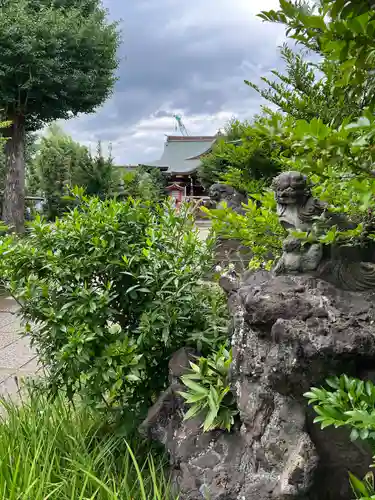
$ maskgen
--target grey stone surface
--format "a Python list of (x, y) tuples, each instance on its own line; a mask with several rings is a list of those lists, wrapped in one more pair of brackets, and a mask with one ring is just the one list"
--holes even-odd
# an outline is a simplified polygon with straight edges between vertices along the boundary
[(35, 356), (35, 355), (31, 349), (28, 340), (20, 337), (17, 341), (5, 347), (0, 350), (0, 366), (13, 369), (17, 369), (25, 365), (31, 361)]
[(0, 296), (0, 313), (8, 312), (12, 312), (15, 313), (19, 310), (19, 306), (15, 300), (10, 297), (2, 296)]
[(344, 373), (361, 378), (367, 378), (375, 363), (375, 293), (361, 293), (342, 290), (324, 281), (305, 276), (277, 276), (263, 271), (249, 276), (244, 280), (226, 279), (224, 287), (229, 295), (229, 305), (233, 316), (231, 389), (235, 396), (239, 412), (239, 417), (231, 432), (217, 431), (203, 434), (200, 419), (183, 422), (184, 406), (172, 386), (151, 410), (152, 418), (144, 422), (148, 435), (160, 440), (169, 452), (174, 486), (180, 493), (180, 500), (243, 500), (352, 500), (352, 494), (348, 482), (348, 470), (360, 477), (365, 475), (371, 462), (371, 450), (360, 444), (350, 442), (347, 430), (330, 428), (323, 430), (313, 423), (313, 414), (302, 394), (311, 387), (321, 385), (327, 377)]
[(209, 220), (204, 220), (196, 219), (195, 224), (199, 231), (199, 238), (203, 241), (205, 241), (208, 237), (210, 233), (211, 229), (211, 221)]
[(253, 254), (250, 248), (243, 245), (240, 240), (232, 239), (225, 239), (218, 237), (215, 248), (215, 260), (216, 264), (224, 268), (225, 268), (232, 264), (238, 273), (245, 273), (253, 256)]
[[(2, 349), (8, 346), (13, 343), (17, 342), (18, 339), (19, 341), (20, 336), (18, 332), (18, 327), (14, 330), (8, 329), (10, 330), (5, 332), (6, 328), (1, 328), (0, 326), (0, 349)], [(0, 316), (1, 318), (1, 314), (0, 312)]]
[(14, 328), (19, 328), (19, 323), (14, 313), (0, 311), (0, 329), (1, 331), (5, 331), (14, 330)]
[(19, 394), (19, 385), (18, 385), (16, 376), (12, 373), (9, 373), (7, 377), (1, 381), (0, 386), (0, 397), (9, 397), (7, 396), (16, 397), (18, 400)]
[[(253, 255), (249, 248), (244, 246), (239, 240), (222, 238), (219, 237), (216, 242), (215, 255), (215, 263), (222, 267), (226, 267), (230, 264), (233, 264), (236, 270), (240, 273), (245, 272)], [(245, 212), (243, 205), (248, 203), (248, 199), (246, 195), (237, 191), (232, 187), (226, 184), (216, 183), (211, 186), (209, 190), (209, 195), (211, 199), (212, 207), (221, 208), (224, 202), (227, 208), (239, 214), (244, 214)]]
[(183, 399), (178, 393), (184, 389), (180, 381), (180, 377), (189, 371), (190, 365), (190, 361), (194, 361), (194, 355), (198, 354), (193, 349), (182, 348), (171, 357), (169, 364), (169, 377), (170, 387), (162, 393), (155, 404), (151, 407), (145, 420), (141, 425), (139, 429), (140, 433), (146, 437), (156, 440), (166, 445), (173, 437), (175, 427), (179, 425), (184, 405)]
[(33, 376), (39, 369), (35, 352), (31, 349), (28, 339), (21, 335), (22, 330), (19, 318), (17, 315), (18, 305), (12, 298), (2, 297), (0, 299), (0, 396), (10, 395), (16, 399), (19, 399), (17, 380), (18, 382), (23, 378)]

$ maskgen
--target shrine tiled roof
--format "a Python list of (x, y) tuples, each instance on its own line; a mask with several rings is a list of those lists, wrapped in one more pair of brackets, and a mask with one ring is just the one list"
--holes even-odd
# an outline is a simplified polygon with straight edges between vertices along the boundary
[(193, 173), (200, 165), (201, 161), (201, 156), (210, 152), (214, 143), (217, 139), (217, 136), (167, 136), (167, 138), (162, 156), (159, 160), (153, 162), (147, 163), (148, 166), (163, 167), (168, 167), (167, 173), (174, 174), (180, 174), (185, 175)]

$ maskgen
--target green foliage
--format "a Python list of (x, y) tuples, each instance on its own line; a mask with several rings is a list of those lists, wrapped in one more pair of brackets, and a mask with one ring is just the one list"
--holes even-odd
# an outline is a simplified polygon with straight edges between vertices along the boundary
[[(321, 235), (322, 242), (329, 243), (340, 240), (344, 243), (353, 244), (365, 236), (373, 239), (374, 181), (373, 166), (374, 162), (375, 124), (372, 108), (374, 102), (372, 89), (374, 84), (371, 60), (375, 40), (368, 35), (367, 28), (360, 34), (360, 26), (364, 20), (371, 24), (374, 13), (365, 5), (359, 14), (353, 2), (324, 0), (312, 8), (300, 3), (281, 0), (279, 11), (264, 12), (259, 16), (264, 20), (281, 23), (286, 26), (288, 36), (298, 42), (306, 49), (314, 51), (324, 57), (316, 68), (323, 71), (323, 77), (310, 88), (311, 95), (303, 97), (300, 108), (304, 113), (319, 95), (319, 89), (325, 89), (321, 97), (327, 104), (328, 109), (332, 104), (338, 111), (330, 111), (333, 120), (328, 120), (328, 115), (317, 106), (319, 116), (308, 115), (297, 120), (299, 114), (291, 111), (299, 98), (294, 92), (288, 93), (287, 81), (291, 74), (296, 77), (291, 83), (292, 90), (300, 84), (304, 86), (312, 84), (313, 78), (308, 72), (309, 64), (294, 56), (286, 55), (290, 58), (289, 70), (280, 87), (271, 86), (269, 97), (281, 100), (280, 108), (286, 110), (288, 114), (273, 113), (254, 123), (259, 138), (263, 137), (264, 144), (275, 143), (281, 152), (279, 161), (283, 169), (299, 170), (309, 175), (315, 185), (314, 193), (328, 203), (330, 209), (348, 214), (353, 221), (358, 223), (357, 229), (346, 234), (332, 228), (329, 235)], [(354, 53), (359, 62), (354, 64)], [(353, 59), (347, 60), (348, 53)], [(328, 93), (332, 98), (324, 97)]]
[(114, 71), (117, 67), (116, 53), (119, 41), (115, 23), (107, 23), (106, 12), (100, 5), (99, 0), (77, 0), (54, 2), (27, 0), (12, 1), (4, 0), (1, 2), (0, 21), (2, 28), (0, 36), (0, 71), (2, 78), (0, 97), (6, 118), (20, 114), (27, 117), (27, 128), (39, 128), (43, 123), (62, 118), (66, 119), (80, 112), (91, 112), (109, 96), (115, 81)]
[(48, 218), (54, 220), (56, 216), (60, 216), (73, 206), (69, 196), (70, 186), (75, 185), (83, 187), (87, 195), (96, 195), (102, 198), (111, 195), (119, 187), (111, 156), (104, 158), (100, 142), (98, 143), (96, 156), (92, 156), (87, 148), (74, 141), (70, 136), (66, 134), (56, 125), (52, 125), (45, 136), (41, 140), (39, 147), (30, 168), (30, 184), (35, 191), (42, 193), (46, 198), (46, 213)]
[(375, 405), (375, 387), (373, 383), (369, 381), (363, 381), (343, 375), (341, 377), (337, 377), (327, 380), (330, 389), (318, 388), (313, 388), (304, 396), (309, 399), (309, 404), (314, 404), (314, 409), (318, 415), (313, 422), (320, 423), (322, 428), (332, 425), (338, 427), (346, 425), (352, 427), (351, 437), (354, 441), (359, 438), (365, 440), (369, 438), (375, 439), (375, 416), (373, 412)]
[[(245, 122), (242, 126), (238, 121), (232, 121), (230, 125), (234, 130), (234, 136), (242, 135), (241, 137), (233, 142), (229, 142), (225, 139), (219, 139), (215, 145), (212, 152), (202, 159), (201, 165), (198, 170), (198, 176), (201, 183), (207, 187), (217, 182), (220, 182), (223, 176), (233, 169), (242, 172), (244, 183), (251, 182), (254, 180), (268, 180), (276, 174), (279, 170), (277, 155), (277, 151), (272, 143), (266, 143), (263, 137), (261, 142), (258, 140), (257, 129)], [(231, 131), (229, 127), (228, 132), (230, 137)]]
[(107, 22), (107, 13), (99, 0), (76, 0), (52, 2), (43, 0), (2, 0), (0, 14), (0, 73), (1, 77), (0, 98), (3, 117), (13, 123), (3, 131), (9, 139), (5, 149), (6, 153), (7, 171), (3, 200), (2, 218), (7, 224), (21, 234), (24, 230), (25, 164), (23, 152), (26, 132), (42, 128), (44, 124), (59, 119), (67, 119), (80, 113), (92, 112), (110, 96), (116, 78), (115, 73), (118, 63), (116, 54), (119, 43), (119, 37), (116, 24)]
[(270, 269), (275, 259), (279, 257), (281, 253), (282, 241), (285, 233), (279, 222), (276, 212), (276, 203), (272, 191), (266, 190), (263, 194), (251, 193), (251, 196), (255, 199), (249, 199), (248, 204), (244, 206), (245, 214), (239, 214), (225, 206), (219, 209), (212, 209), (202, 208), (202, 210), (208, 214), (212, 221), (212, 228), (215, 234), (223, 238), (230, 239), (237, 239), (241, 241), (243, 245), (249, 247), (253, 253), (253, 257), (250, 266), (253, 270), (262, 267)]
[(359, 479), (350, 472), (349, 473), (349, 478), (350, 484), (356, 499), (363, 500), (373, 500), (375, 497), (375, 485), (374, 474), (371, 472), (367, 473), (364, 479), (362, 480)]
[(122, 197), (132, 197), (136, 199), (141, 199), (151, 201), (158, 201), (165, 197), (165, 193), (164, 189), (166, 184), (165, 176), (156, 168), (148, 168), (145, 166), (141, 166), (136, 169), (125, 172), (122, 176), (123, 183), (122, 188)]
[(349, 116), (356, 118), (368, 104), (371, 98), (368, 93), (368, 80), (363, 86), (362, 92), (355, 99), (351, 94), (351, 83), (341, 89), (340, 97), (331, 91), (341, 74), (337, 64), (326, 59), (316, 62), (308, 61), (304, 52), (295, 53), (286, 43), (281, 48), (281, 56), (285, 64), (285, 74), (276, 70), (270, 71), (277, 79), (273, 81), (263, 76), (262, 81), (267, 86), (261, 87), (249, 81), (244, 82), (258, 92), (263, 98), (277, 106), (279, 110), (296, 120), (305, 120), (320, 119), (323, 123), (330, 124), (334, 123), (339, 125), (343, 119)]
[(122, 438), (105, 435), (101, 430), (101, 419), (80, 403), (73, 406), (60, 396), (52, 402), (43, 396), (30, 393), (27, 398), (23, 397), (22, 404), (16, 404), (4, 399), (0, 400), (2, 416), (0, 423), (0, 474), (1, 478), (0, 495), (2, 499), (15, 500), (30, 498), (60, 500), (82, 499), (115, 500), (120, 498), (124, 500), (171, 500), (175, 498), (171, 493), (163, 459), (145, 452), (143, 444), (134, 440), (131, 448)]
[(223, 346), (219, 350), (208, 357), (200, 357), (196, 363), (190, 363), (192, 372), (181, 377), (182, 382), (187, 388), (185, 392), (180, 393), (186, 401), (191, 407), (185, 415), (185, 420), (192, 418), (196, 416), (200, 416), (204, 418), (203, 427), (204, 433), (216, 429), (230, 430), (234, 422), (234, 417), (238, 412), (235, 406), (235, 401), (233, 395), (230, 391), (229, 380), (229, 372), (232, 359), (232, 353)]
[[(311, 390), (303, 395), (309, 400), (318, 416), (314, 420), (315, 423), (319, 423), (322, 429), (332, 425), (337, 428), (338, 427), (346, 426), (350, 428), (351, 432), (350, 436), (352, 440), (364, 440), (369, 443), (373, 451), (375, 450), (375, 385), (370, 381), (364, 381), (343, 375), (340, 377), (336, 377), (326, 380), (330, 389), (322, 388), (311, 388)], [(373, 499), (375, 494), (374, 483), (374, 477), (372, 473), (367, 474), (364, 480), (360, 480), (349, 472), (349, 480), (354, 493), (357, 499), (368, 500)]]
[(88, 165), (90, 161), (89, 153), (87, 149), (74, 141), (71, 137), (66, 134), (56, 125), (51, 125), (46, 135), (42, 138), (38, 153), (35, 158), (35, 169), (40, 181), (40, 189), (46, 199), (46, 205), (45, 209), (48, 218), (53, 220), (57, 216), (61, 216), (67, 209), (70, 205), (69, 201), (63, 198), (69, 194), (69, 186), (73, 184), (76, 172), (84, 169), (84, 165)]
[(251, 126), (250, 122), (246, 120), (245, 121), (241, 121), (234, 117), (225, 124), (223, 134), (226, 140), (226, 141), (230, 142), (239, 140), (246, 134), (246, 130)]
[(258, 134), (263, 137), (263, 141), (269, 141), (271, 137), (283, 150), (280, 160), (284, 168), (290, 168), (294, 165), (296, 169), (309, 173), (313, 173), (322, 177), (330, 177), (332, 170), (339, 171), (342, 177), (351, 173), (362, 176), (371, 174), (375, 156), (374, 141), (375, 136), (374, 127), (375, 119), (372, 113), (364, 110), (363, 116), (352, 122), (346, 120), (337, 128), (323, 123), (321, 119), (314, 119), (310, 121), (302, 120), (295, 121), (289, 117), (285, 117), (275, 114), (261, 124), (256, 124)]
[(292, 118), (275, 114), (262, 124), (257, 124), (259, 135), (264, 135), (267, 142), (271, 139), (280, 144), (284, 152), (280, 157), (280, 162), (285, 170), (299, 170), (308, 175), (314, 185), (313, 191), (314, 195), (326, 202), (331, 210), (346, 214), (358, 225), (357, 229), (345, 234), (332, 227), (328, 240), (322, 233), (322, 243), (331, 243), (340, 239), (342, 243), (354, 243), (365, 236), (372, 238), (373, 228), (373, 218), (372, 214), (375, 208), (375, 178), (372, 170), (375, 159), (375, 123), (374, 116), (369, 111), (365, 111), (362, 117), (353, 122), (346, 120), (337, 128), (323, 123), (320, 119), (294, 121)]
[(240, 192), (250, 193), (254, 194), (261, 193), (267, 186), (267, 182), (263, 179), (252, 179), (247, 176), (245, 172), (237, 168), (229, 167), (225, 173), (224, 173), (219, 181), (230, 186), (231, 186)]
[(199, 281), (198, 295), (197, 299), (201, 302), (205, 312), (208, 316), (204, 324), (204, 328), (195, 328), (190, 331), (188, 335), (188, 343), (196, 346), (198, 351), (204, 353), (210, 352), (218, 346), (227, 341), (228, 335), (229, 316), (227, 304), (227, 298), (223, 292), (222, 288), (217, 283), (213, 282)]
[(104, 198), (112, 194), (118, 190), (119, 179), (116, 177), (113, 163), (113, 159), (110, 154), (107, 158), (103, 156), (102, 147), (99, 140), (97, 147), (97, 154), (93, 158), (90, 154), (87, 161), (80, 162), (74, 170), (71, 180), (72, 185), (76, 185), (84, 188), (87, 195), (95, 195)]
[[(333, 120), (328, 122), (336, 132), (348, 125), (350, 120), (345, 122), (345, 116), (352, 119), (358, 117), (365, 122), (371, 119), (372, 112), (366, 112), (366, 107), (373, 108), (374, 100), (374, 87), (375, 81), (372, 69), (375, 51), (375, 45), (372, 33), (375, 29), (375, 13), (369, 2), (358, 3), (340, 0), (324, 0), (317, 4), (315, 8), (302, 8), (299, 3), (281, 0), (279, 11), (261, 12), (260, 17), (264, 20), (281, 23), (286, 26), (288, 36), (309, 50), (315, 51), (325, 58), (317, 67), (324, 72), (323, 78), (316, 84), (326, 86), (333, 99), (327, 98), (328, 108), (332, 100), (337, 102), (336, 108), (344, 111), (341, 120), (337, 120), (337, 113), (333, 113)], [(346, 110), (346, 106), (349, 101), (354, 106), (352, 111)], [(357, 139), (366, 138), (367, 132), (357, 134)], [(324, 115), (320, 114), (317, 118), (324, 122)], [(346, 151), (341, 151), (342, 157)]]
[[(129, 199), (122, 202), (83, 197), (79, 206), (53, 224), (47, 223), (38, 217), (30, 226), (28, 239), (9, 238), (2, 243), (1, 275), (12, 293), (22, 304), (22, 315), (28, 325), (27, 330), (42, 362), (48, 367), (49, 389), (54, 392), (61, 388), (70, 398), (76, 393), (83, 394), (91, 404), (113, 416), (116, 412), (120, 417), (128, 411), (135, 426), (137, 416), (146, 409), (167, 383), (168, 359), (173, 352), (185, 345), (197, 346), (198, 337), (203, 351), (208, 353), (223, 337), (223, 329), (228, 316), (216, 318), (217, 301), (199, 281), (211, 267), (212, 244), (201, 242), (190, 218), (184, 210), (179, 215), (168, 205), (153, 204)], [(222, 305), (226, 299), (221, 295)]]
[[(373, 17), (373, 13), (363, 8), (359, 15), (352, 2), (345, 2), (324, 0), (312, 8), (306, 4), (281, 0), (279, 11), (262, 12), (261, 19), (286, 25), (289, 37), (299, 42), (306, 49), (324, 56), (322, 60), (316, 64), (305, 61), (302, 54), (295, 54), (285, 45), (282, 52), (287, 68), (286, 75), (274, 72), (279, 81), (263, 80), (269, 87), (265, 90), (250, 84), (267, 99), (278, 106), (283, 113), (270, 111), (265, 108), (266, 114), (253, 122), (248, 137), (256, 138), (256, 146), (270, 151), (280, 168), (284, 170), (299, 170), (307, 174), (315, 185), (313, 191), (316, 196), (327, 202), (330, 209), (348, 214), (358, 225), (355, 230), (343, 232), (332, 227), (327, 235), (320, 231), (319, 240), (327, 244), (338, 242), (351, 245), (361, 243), (364, 238), (374, 238), (373, 225), (375, 176), (373, 171), (375, 144), (375, 125), (372, 107), (374, 94), (371, 90), (374, 81), (371, 61), (374, 43), (368, 36), (367, 43), (358, 32), (360, 23)], [(227, 216), (222, 215), (217, 229), (224, 234), (239, 236), (242, 241), (246, 241), (245, 220), (234, 213)], [(336, 43), (359, 56), (361, 61), (357, 69), (345, 61), (345, 54), (336, 52)], [(237, 186), (246, 184), (246, 179), (237, 172), (242, 168), (236, 167), (229, 171), (229, 181)], [(249, 230), (248, 242), (254, 247), (265, 240), (262, 234)], [(277, 235), (274, 247), (277, 251), (280, 233), (273, 231)], [(227, 164), (221, 162), (222, 172), (227, 168)], [(263, 261), (264, 247), (258, 260)], [(365, 74), (364, 67), (368, 69), (366, 78), (361, 78)], [(341, 66), (337, 64), (338, 58), (344, 62)], [(362, 48), (356, 45), (361, 38)], [(317, 79), (319, 72), (324, 75)]]
[(349, 97), (356, 98), (362, 94), (365, 84), (368, 97), (373, 101), (375, 82), (372, 71), (375, 59), (375, 12), (371, 1), (360, 2), (339, 0), (323, 0), (313, 9), (302, 8), (297, 2), (291, 2), (287, 0), (280, 0), (280, 11), (261, 12), (260, 17), (265, 20), (286, 24), (288, 36), (304, 46), (325, 56), (328, 60), (336, 62), (341, 76), (335, 80), (334, 88), (338, 97), (343, 100), (344, 96), (343, 89), (350, 85)]

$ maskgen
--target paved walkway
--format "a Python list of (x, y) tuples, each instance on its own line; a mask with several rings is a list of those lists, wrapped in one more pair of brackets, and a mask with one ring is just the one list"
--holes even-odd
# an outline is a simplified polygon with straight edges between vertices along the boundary
[(208, 236), (211, 228), (211, 223), (209, 220), (199, 219), (197, 220), (196, 221), (196, 226), (198, 227), (199, 231), (199, 235), (201, 240), (205, 240)]
[(0, 297), (0, 395), (12, 394), (16, 394), (18, 390), (17, 379), (33, 375), (37, 370), (37, 358), (30, 346), (28, 340), (20, 335), (22, 331), (19, 319), (16, 314), (18, 307), (15, 301), (11, 298)]

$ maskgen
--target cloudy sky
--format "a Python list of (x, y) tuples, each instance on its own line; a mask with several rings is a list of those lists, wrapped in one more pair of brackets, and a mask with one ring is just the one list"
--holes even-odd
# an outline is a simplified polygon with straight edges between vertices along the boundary
[(261, 101), (257, 93), (243, 83), (244, 79), (259, 82), (260, 77), (268, 74), (270, 70), (280, 65), (277, 47), (284, 41), (284, 32), (281, 26), (263, 22), (255, 16), (259, 11), (278, 7), (279, 0), (103, 0), (111, 19), (121, 20), (122, 44), (119, 52), (120, 62), (118, 73), (119, 78), (112, 97), (94, 114), (79, 117), (64, 124), (64, 128), (75, 140), (93, 146), (100, 139), (104, 145), (112, 142), (112, 153), (118, 164), (140, 163), (159, 159), (163, 148), (164, 134), (176, 134), (173, 113), (180, 113), (190, 135), (204, 135), (213, 134), (233, 116), (240, 118), (250, 118), (259, 111)]

